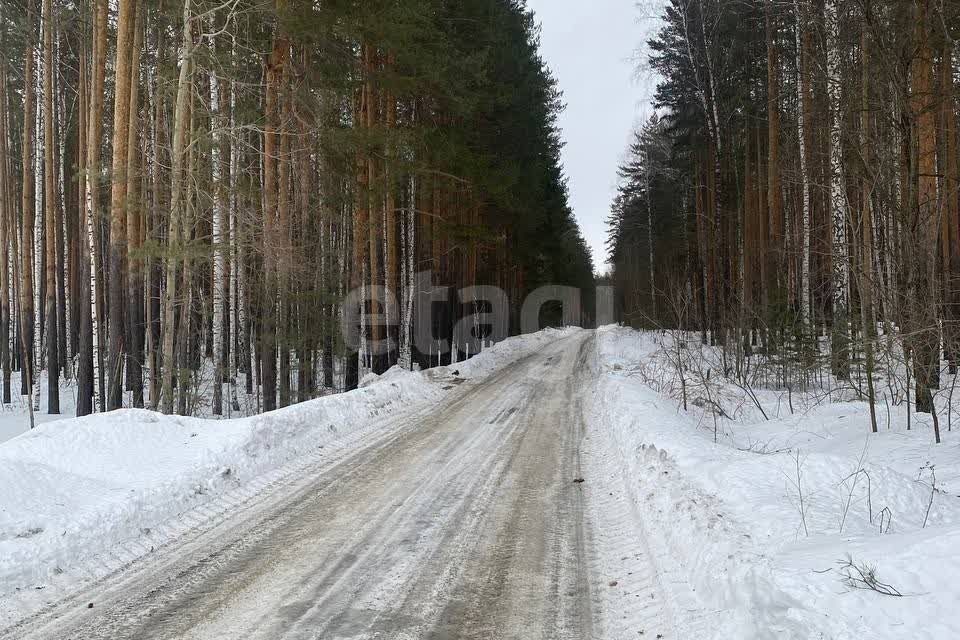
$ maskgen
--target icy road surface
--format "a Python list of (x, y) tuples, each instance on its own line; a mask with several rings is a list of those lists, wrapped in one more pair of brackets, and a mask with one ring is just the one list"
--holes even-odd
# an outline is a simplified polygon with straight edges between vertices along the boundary
[(318, 463), (291, 482), (272, 488), (237, 506), (228, 520), (193, 531), (97, 585), (7, 632), (18, 639), (304, 639), (365, 638), (587, 639), (596, 636), (590, 575), (590, 532), (586, 520), (579, 451), (584, 432), (579, 398), (593, 333), (583, 331), (556, 342), (478, 382), (464, 381), (445, 405), (403, 420), (397, 428), (382, 430), (337, 462)]

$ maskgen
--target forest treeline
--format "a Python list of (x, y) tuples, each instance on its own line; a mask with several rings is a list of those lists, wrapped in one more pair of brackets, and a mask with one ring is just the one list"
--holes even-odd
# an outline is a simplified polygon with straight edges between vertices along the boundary
[(960, 166), (958, 158), (957, 89), (960, 2), (918, 0), (669, 0), (662, 15), (662, 27), (648, 44), (650, 68), (659, 75), (655, 115), (638, 130), (630, 146), (610, 220), (609, 254), (622, 314), (635, 325), (684, 327), (702, 332), (703, 340), (735, 350), (813, 364), (823, 355), (837, 380), (850, 380), (852, 367), (864, 373), (862, 393), (873, 403), (877, 345), (901, 349), (901, 370), (918, 411), (930, 413), (940, 381), (941, 357), (953, 374), (960, 354)]
[[(567, 202), (556, 123), (561, 97), (538, 52), (538, 34), (523, 0), (335, 0), (313, 3), (279, 0), (0, 0), (0, 355), (4, 404), (18, 391), (40, 409), (40, 379), (46, 383), (48, 412), (58, 413), (63, 381), (75, 380), (77, 414), (141, 405), (189, 415), (210, 401), (209, 412), (220, 415), (237, 394), (252, 394), (263, 411), (356, 384), (363, 371), (450, 361), (452, 354), (420, 353), (413, 342), (415, 273), (431, 270), (435, 286), (497, 285), (508, 293), (516, 317), (525, 292), (547, 282), (592, 287), (592, 263)], [(388, 309), (380, 304), (393, 295), (398, 318), (360, 328), (365, 340), (393, 339), (390, 353), (352, 353), (341, 336), (342, 300), (358, 287), (370, 298), (360, 317)], [(432, 329), (438, 339), (451, 338), (455, 322), (475, 312), (450, 294), (434, 316)], [(16, 371), (21, 372), (19, 391), (10, 389)]]

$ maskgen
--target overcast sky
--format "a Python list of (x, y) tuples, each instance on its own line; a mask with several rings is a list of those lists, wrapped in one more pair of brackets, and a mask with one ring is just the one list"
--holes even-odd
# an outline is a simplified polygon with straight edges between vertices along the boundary
[(563, 163), (569, 186), (571, 205), (593, 254), (595, 268), (600, 272), (606, 271), (605, 222), (616, 187), (616, 172), (635, 124), (649, 116), (654, 83), (650, 75), (636, 70), (637, 50), (650, 35), (655, 25), (640, 16), (649, 12), (637, 8), (635, 0), (528, 0), (528, 7), (534, 11), (541, 28), (541, 52), (563, 91), (566, 109), (560, 119), (564, 142)]

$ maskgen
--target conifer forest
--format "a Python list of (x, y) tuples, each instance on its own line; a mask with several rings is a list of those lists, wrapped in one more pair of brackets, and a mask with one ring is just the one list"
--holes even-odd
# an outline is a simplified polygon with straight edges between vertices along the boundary
[[(168, 413), (226, 415), (245, 407), (265, 411), (356, 386), (365, 371), (381, 373), (394, 365), (427, 367), (470, 355), (423, 353), (411, 340), (417, 321), (412, 298), (418, 272), (430, 272), (427, 286), (497, 285), (518, 305), (526, 293), (547, 282), (592, 288), (594, 266), (568, 206), (556, 120), (562, 97), (537, 50), (537, 29), (522, 0), (333, 0), (313, 3), (279, 0), (0, 0), (0, 358), (3, 403), (29, 396), (32, 410), (57, 413), (68, 404), (80, 415), (126, 407), (148, 407)], [(363, 340), (392, 340), (388, 353), (358, 355), (342, 338), (343, 301), (356, 288), (369, 292), (364, 316), (382, 311), (399, 317), (361, 327)], [(433, 336), (450, 338), (454, 323), (476, 310), (450, 293), (433, 319)]]
[(624, 319), (637, 326), (683, 328), (701, 333), (702, 342), (723, 348), (724, 370), (743, 381), (762, 367), (765, 385), (819, 388), (826, 375), (870, 402), (873, 430), (878, 430), (875, 406), (886, 398), (932, 416), (940, 438), (933, 398), (938, 392), (950, 398), (960, 350), (960, 169), (958, 125), (960, 2), (938, 0), (670, 0), (664, 3), (659, 31), (649, 40), (645, 66), (658, 77), (654, 112), (632, 138), (609, 223), (611, 273)]

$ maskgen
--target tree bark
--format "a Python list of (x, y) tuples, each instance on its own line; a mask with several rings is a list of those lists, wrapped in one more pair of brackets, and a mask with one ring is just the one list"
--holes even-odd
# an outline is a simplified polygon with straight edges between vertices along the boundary
[(795, 11), (797, 23), (796, 36), (798, 80), (797, 84), (798, 106), (798, 145), (800, 161), (800, 170), (802, 185), (802, 207), (801, 228), (802, 242), (800, 295), (801, 307), (801, 321), (807, 328), (811, 321), (811, 183), (808, 171), (810, 111), (808, 51), (806, 49), (806, 17), (801, 8), (800, 0), (795, 0)]
[(140, 194), (141, 174), (139, 162), (142, 156), (139, 143), (141, 122), (139, 114), (140, 62), (144, 36), (143, 29), (145, 6), (134, 0), (133, 38), (130, 65), (130, 101), (127, 152), (126, 181), (126, 224), (127, 244), (126, 248), (127, 322), (129, 339), (126, 351), (126, 368), (131, 394), (131, 406), (141, 409), (144, 405), (143, 386), (144, 291), (143, 280), (142, 259), (139, 253), (142, 244), (144, 212)]
[(112, 187), (109, 262), (109, 282), (111, 303), (109, 307), (108, 395), (107, 410), (113, 410), (122, 407), (122, 354), (124, 347), (123, 287), (124, 258), (127, 247), (126, 211), (127, 205), (127, 170), (129, 145), (131, 64), (136, 7), (134, 0), (118, 0), (117, 39), (115, 67), (115, 86), (113, 134)]
[(830, 134), (827, 138), (828, 148), (830, 203), (831, 213), (829, 219), (832, 230), (832, 319), (831, 352), (832, 372), (838, 379), (847, 380), (850, 374), (849, 351), (848, 309), (849, 291), (849, 255), (847, 237), (847, 228), (850, 218), (842, 151), (843, 137), (843, 110), (841, 100), (841, 65), (838, 39), (840, 35), (839, 12), (840, 0), (830, 0), (827, 10), (828, 52), (828, 78)]
[(917, 144), (918, 208), (915, 221), (914, 260), (917, 287), (915, 334), (917, 338), (914, 353), (914, 375), (916, 383), (916, 407), (918, 412), (930, 413), (934, 410), (931, 389), (933, 370), (939, 363), (939, 351), (935, 322), (936, 280), (938, 217), (937, 172), (936, 157), (936, 116), (933, 95), (933, 52), (930, 41), (930, 33), (933, 19), (931, 0), (915, 0), (916, 16), (914, 37), (915, 53), (911, 63), (911, 115), (915, 125)]
[(81, 362), (78, 384), (78, 415), (87, 415), (95, 410), (103, 398), (102, 369), (102, 358), (100, 350), (100, 335), (99, 288), (100, 276), (98, 268), (100, 199), (100, 144), (103, 128), (103, 115), (105, 72), (107, 52), (107, 23), (108, 13), (107, 0), (97, 0), (93, 54), (91, 58), (86, 141), (86, 190), (84, 196), (86, 207), (82, 228), (86, 228), (86, 242), (81, 243), (83, 256), (81, 260), (81, 336), (80, 340)]
[(35, 0), (28, 0), (26, 13), (28, 26), (27, 42), (24, 54), (24, 83), (22, 153), (22, 194), (21, 213), (22, 219), (20, 245), (21, 249), (20, 284), (20, 328), (22, 352), (21, 357), (21, 394), (32, 398), (36, 375), (34, 369), (33, 351), (34, 339), (34, 310), (33, 261), (35, 209), (35, 184), (32, 169), (34, 165), (35, 90), (34, 73), (34, 28), (36, 5)]
[[(385, 194), (385, 240), (386, 246), (385, 259), (386, 288), (395, 299), (399, 299), (398, 282), (399, 252), (397, 232), (398, 228), (398, 212), (396, 204), (396, 181), (395, 172), (396, 148), (389, 139), (386, 157), (386, 169), (384, 173)], [(396, 127), (397, 113), (396, 99), (392, 90), (386, 90), (384, 103), (385, 107), (386, 135), (390, 137)], [(398, 354), (396, 347), (399, 342), (398, 335), (399, 319), (387, 317), (388, 331), (392, 338), (392, 343), (386, 364), (387, 368), (396, 363)], [(388, 52), (386, 59), (387, 70), (392, 72), (396, 62), (394, 52)]]
[[(373, 150), (368, 148), (366, 155), (368, 194), (361, 194), (367, 203), (368, 217), (368, 256), (369, 260), (370, 308), (373, 315), (382, 314), (381, 306), (385, 301), (380, 299), (379, 288), (383, 286), (382, 273), (380, 266), (380, 245), (383, 235), (382, 195), (377, 183), (377, 164)], [(367, 44), (364, 61), (367, 76), (365, 109), (366, 129), (369, 136), (378, 124), (378, 114), (379, 92), (374, 86), (372, 78), (377, 62), (376, 48)], [(374, 374), (382, 374), (385, 370), (385, 358), (379, 347), (383, 337), (383, 325), (379, 322), (371, 322), (370, 327), (372, 350), (370, 356), (370, 367)]]
[[(173, 413), (174, 400), (173, 391), (174, 374), (178, 367), (187, 365), (176, 360), (174, 326), (177, 308), (177, 272), (183, 245), (181, 225), (184, 202), (184, 158), (190, 121), (190, 97), (192, 85), (193, 19), (191, 12), (191, 0), (185, 0), (183, 12), (183, 35), (178, 57), (179, 69), (177, 96), (174, 118), (174, 128), (172, 144), (171, 193), (168, 239), (168, 250), (171, 254), (166, 260), (164, 301), (161, 406), (164, 413)], [(180, 331), (187, 331), (186, 323), (187, 313), (182, 313)], [(180, 387), (179, 392), (184, 395), (185, 390)]]
[(274, 37), (273, 48), (267, 61), (265, 106), (266, 122), (264, 131), (263, 186), (264, 201), (263, 224), (263, 257), (264, 265), (262, 299), (262, 315), (260, 325), (261, 378), (264, 411), (275, 410), (277, 400), (277, 294), (280, 283), (279, 272), (279, 246), (280, 240), (278, 226), (279, 201), (278, 168), (280, 115), (281, 85), (289, 44), (285, 37), (278, 32)]
[(55, 191), (56, 179), (54, 126), (55, 122), (54, 107), (54, 80), (53, 35), (54, 31), (52, 5), (53, 0), (44, 0), (44, 135), (45, 233), (45, 260), (46, 264), (45, 311), (48, 383), (48, 414), (60, 414), (59, 389), (59, 341), (57, 337), (58, 325), (56, 297), (57, 280), (56, 239), (58, 232), (56, 225), (56, 198)]
[[(227, 190), (224, 181), (224, 165), (222, 152), (224, 119), (222, 113), (219, 77), (214, 70), (210, 74), (210, 95), (211, 127), (213, 131), (213, 141), (211, 153), (214, 192), (212, 226), (213, 258), (213, 324), (212, 328), (214, 352), (213, 361), (214, 374), (212, 406), (212, 415), (223, 415), (222, 391), (224, 378), (224, 309), (225, 297), (224, 280), (225, 264), (223, 232), (227, 227)], [(210, 43), (211, 50), (214, 50), (214, 42)]]
[[(0, 367), (2, 367), (3, 382), (2, 399), (3, 404), (10, 404), (11, 398), (10, 309), (8, 268), (10, 256), (9, 249), (11, 227), (10, 223), (13, 213), (10, 203), (10, 177), (7, 172), (8, 160), (8, 139), (7, 123), (9, 116), (9, 104), (7, 94), (7, 74), (6, 61), (0, 58)], [(2, 33), (0, 33), (0, 46), (2, 46)]]
[(767, 53), (767, 103), (768, 117), (767, 212), (769, 217), (770, 249), (767, 253), (768, 264), (767, 273), (770, 280), (767, 286), (769, 292), (779, 297), (781, 287), (777, 286), (781, 277), (780, 268), (783, 262), (783, 256), (785, 235), (780, 174), (779, 146), (780, 126), (778, 54), (775, 39), (775, 19), (772, 0), (767, 0), (765, 5)]
[(290, 211), (291, 207), (291, 191), (290, 187), (291, 171), (291, 123), (292, 117), (290, 83), (289, 44), (285, 43), (284, 57), (279, 72), (280, 85), (278, 98), (280, 102), (279, 152), (277, 163), (278, 192), (277, 211), (278, 260), (279, 296), (278, 304), (279, 314), (278, 330), (279, 364), (279, 407), (289, 406), (291, 400), (291, 342), (289, 338), (292, 320), (291, 307), (292, 282), (290, 277), (292, 256)]
[(870, 56), (871, 52), (869, 36), (865, 28), (861, 37), (862, 86), (861, 91), (861, 147), (864, 153), (860, 195), (861, 199), (861, 256), (858, 287), (860, 295), (861, 327), (864, 352), (865, 372), (871, 420), (871, 429), (875, 434), (878, 430), (876, 415), (876, 401), (873, 376), (874, 370), (874, 341), (876, 333), (873, 304), (873, 212), (872, 201), (873, 183), (869, 173), (871, 160), (868, 150), (870, 131)]
[(943, 121), (944, 156), (941, 162), (944, 176), (942, 223), (943, 246), (941, 251), (943, 262), (945, 325), (944, 337), (951, 373), (955, 375), (957, 371), (958, 346), (960, 315), (960, 232), (960, 202), (957, 197), (960, 186), (960, 163), (958, 155), (955, 91), (953, 76), (953, 44), (945, 41), (941, 55), (941, 85)]

